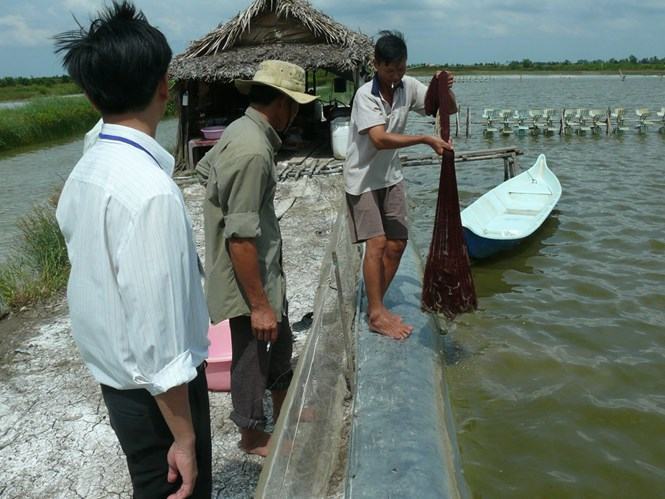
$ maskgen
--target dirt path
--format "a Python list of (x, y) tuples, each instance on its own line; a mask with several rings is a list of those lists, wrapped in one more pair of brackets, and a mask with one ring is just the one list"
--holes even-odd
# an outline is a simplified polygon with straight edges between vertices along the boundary
[[(131, 488), (123, 454), (111, 429), (98, 386), (82, 363), (70, 333), (70, 323), (64, 298), (60, 297), (52, 302), (0, 322), (0, 498), (131, 498)], [(284, 244), (284, 256), (291, 321), (294, 325), (296, 353), (303, 347), (308, 327), (308, 320), (301, 320), (312, 308), (321, 262), (340, 199), (340, 177), (321, 177), (280, 184), (276, 201), (277, 214), (285, 212), (281, 221)], [(213, 498), (243, 498), (252, 496), (262, 465), (262, 458), (246, 456), (237, 449), (237, 430), (229, 419), (231, 405), (229, 393), (210, 393), (213, 452)], [(203, 255), (202, 207), (203, 188), (194, 183), (185, 183), (182, 188), (190, 211), (199, 252)]]

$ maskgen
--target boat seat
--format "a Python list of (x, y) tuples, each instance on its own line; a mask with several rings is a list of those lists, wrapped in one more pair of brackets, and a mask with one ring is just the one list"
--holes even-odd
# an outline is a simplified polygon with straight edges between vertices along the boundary
[(508, 208), (505, 212), (506, 214), (515, 215), (521, 215), (530, 216), (538, 214), (541, 210), (540, 209), (520, 208)]
[(533, 190), (525, 191), (508, 191), (509, 196), (518, 195), (551, 195), (552, 193), (545, 185), (544, 187), (546, 188), (540, 191)]

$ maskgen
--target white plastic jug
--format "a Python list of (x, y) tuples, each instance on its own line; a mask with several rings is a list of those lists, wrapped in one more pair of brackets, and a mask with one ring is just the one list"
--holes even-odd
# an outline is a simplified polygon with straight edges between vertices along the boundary
[(330, 125), (333, 156), (337, 159), (345, 159), (348, 143), (350, 127), (350, 117), (339, 117), (332, 120)]

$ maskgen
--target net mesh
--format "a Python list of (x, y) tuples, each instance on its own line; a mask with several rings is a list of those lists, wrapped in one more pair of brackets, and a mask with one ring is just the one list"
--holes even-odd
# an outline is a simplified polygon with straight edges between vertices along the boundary
[[(445, 150), (442, 157), (436, 212), (432, 237), (424, 274), (422, 305), (423, 310), (435, 313), (441, 313), (450, 319), (461, 313), (472, 311), (477, 308), (477, 300), (466, 245), (464, 241), (455, 169), (455, 155), (453, 151)], [(425, 105), (427, 114), (434, 115), (439, 114), (442, 140), (450, 141), (450, 121), (449, 116), (457, 111), (454, 99), (448, 86), (448, 73), (442, 72), (439, 76), (432, 79), (428, 88)]]

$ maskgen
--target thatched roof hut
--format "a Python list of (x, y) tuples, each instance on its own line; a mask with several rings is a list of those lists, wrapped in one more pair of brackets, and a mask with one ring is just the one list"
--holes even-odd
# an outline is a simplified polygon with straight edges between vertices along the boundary
[(232, 81), (237, 78), (251, 78), (262, 60), (279, 59), (300, 65), (308, 72), (308, 87), (316, 86), (316, 70), (325, 70), (352, 82), (357, 86), (369, 72), (369, 67), (373, 54), (373, 44), (369, 37), (349, 29), (313, 7), (305, 0), (254, 0), (249, 7), (199, 40), (193, 42), (186, 51), (174, 58), (169, 75), (177, 82), (176, 87), (185, 98), (185, 103), (180, 99), (181, 118), (178, 154), (181, 164), (187, 159), (187, 142), (197, 135), (199, 126), (210, 118), (235, 118), (244, 108), (246, 101), (234, 88)]

